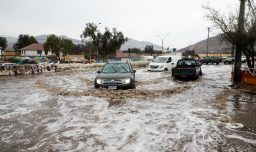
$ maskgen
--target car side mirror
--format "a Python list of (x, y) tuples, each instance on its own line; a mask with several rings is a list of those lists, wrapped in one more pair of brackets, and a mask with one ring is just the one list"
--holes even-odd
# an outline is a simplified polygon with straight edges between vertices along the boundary
[(136, 73), (136, 70), (133, 70), (132, 73)]
[(97, 73), (101, 73), (101, 71), (97, 71)]

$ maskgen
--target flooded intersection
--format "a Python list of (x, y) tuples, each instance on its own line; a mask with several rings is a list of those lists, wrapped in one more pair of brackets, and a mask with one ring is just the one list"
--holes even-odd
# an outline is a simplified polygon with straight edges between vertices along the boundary
[(230, 74), (232, 66), (226, 65), (209, 65), (202, 67), (204, 75), (198, 80), (190, 81), (174, 80), (169, 72), (148, 72), (144, 69), (138, 69), (136, 75), (136, 90), (113, 90), (101, 89), (97, 90), (93, 88), (93, 81), (97, 70), (82, 72), (58, 73), (51, 73), (37, 76), (11, 77), (0, 77), (0, 141), (1, 151), (153, 151), (256, 151), (255, 113), (256, 109), (256, 95), (245, 93), (231, 88)]

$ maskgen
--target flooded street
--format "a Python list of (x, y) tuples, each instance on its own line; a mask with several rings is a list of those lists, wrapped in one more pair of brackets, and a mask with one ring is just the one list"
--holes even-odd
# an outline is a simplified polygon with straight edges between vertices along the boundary
[(56, 152), (61, 151), (122, 151), (129, 152), (184, 151), (198, 152), (203, 151), (256, 151), (256, 95), (232, 89), (230, 75), (232, 67), (228, 65), (202, 65), (203, 76), (197, 80), (185, 81), (172, 79), (170, 72), (148, 72), (144, 69), (136, 69), (136, 90), (120, 90), (94, 89), (93, 82), (96, 75), (96, 70), (83, 72), (53, 73), (32, 76), (0, 77), (0, 151), (40, 151)]

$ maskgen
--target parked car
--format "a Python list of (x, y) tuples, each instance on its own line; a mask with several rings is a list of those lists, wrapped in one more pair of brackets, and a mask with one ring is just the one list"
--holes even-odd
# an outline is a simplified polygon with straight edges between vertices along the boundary
[(157, 57), (149, 64), (148, 71), (169, 71), (170, 69), (170, 72), (172, 68), (176, 66), (178, 60), (181, 59), (181, 56), (173, 55), (170, 55), (166, 56), (159, 56)]
[(202, 76), (201, 64), (195, 60), (193, 59), (181, 59), (177, 62), (177, 66), (176, 67), (172, 69), (172, 76), (176, 78), (198, 78), (201, 74)]
[(0, 63), (0, 66), (16, 66), (18, 64), (14, 63)]
[(21, 60), (21, 64), (38, 64), (35, 60), (31, 59), (24, 59), (26, 60)]
[(51, 61), (53, 62), (49, 62), (48, 65), (48, 66), (53, 67), (58, 66), (60, 63), (60, 61)]
[(235, 62), (235, 58), (233, 57), (228, 57), (222, 62), (225, 64), (233, 64)]
[(208, 63), (213, 64), (214, 64), (214, 63), (218, 65), (218, 64), (222, 62), (222, 58), (221, 57), (217, 57), (211, 56), (213, 57), (206, 57), (202, 59), (201, 58), (201, 63), (204, 64), (210, 64)]
[(106, 63), (102, 69), (103, 70), (97, 71), (98, 74), (95, 79), (94, 83), (94, 87), (96, 88), (100, 88), (100, 87), (104, 88), (113, 89), (135, 89), (135, 76), (136, 70), (134, 70), (129, 62), (108, 62), (110, 63)]

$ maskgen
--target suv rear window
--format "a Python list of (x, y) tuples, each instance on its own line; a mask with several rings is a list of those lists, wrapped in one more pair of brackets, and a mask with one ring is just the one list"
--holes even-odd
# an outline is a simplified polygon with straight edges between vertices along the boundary
[(179, 62), (178, 60), (177, 66), (192, 66), (192, 67), (197, 65), (196, 61), (192, 60), (180, 60)]

